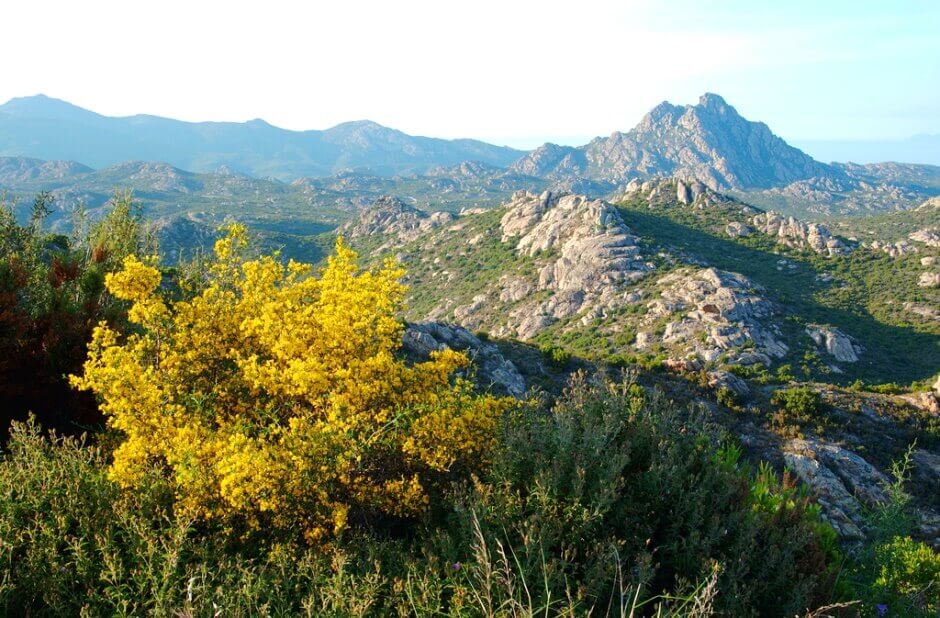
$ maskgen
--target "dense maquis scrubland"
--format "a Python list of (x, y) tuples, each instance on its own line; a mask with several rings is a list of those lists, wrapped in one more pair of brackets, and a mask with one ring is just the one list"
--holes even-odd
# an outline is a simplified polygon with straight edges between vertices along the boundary
[[(318, 267), (264, 254), (241, 225), (226, 226), (210, 252), (168, 266), (158, 261), (158, 249), (129, 194), (118, 194), (97, 222), (76, 221), (70, 238), (45, 231), (50, 196), (37, 196), (28, 221), (18, 223), (7, 206), (0, 213), (0, 390), (8, 432), (0, 462), (0, 606), (7, 615), (624, 615), (688, 616), (935, 615), (940, 606), (939, 555), (923, 541), (913, 505), (918, 501), (914, 457), (936, 431), (918, 419), (891, 436), (903, 444), (888, 475), (874, 481), (881, 494), (856, 515), (860, 536), (843, 535), (848, 526), (823, 509), (835, 496), (820, 495), (779, 465), (759, 462), (732, 427), (757, 421), (761, 384), (770, 384), (767, 426), (790, 439), (838, 414), (816, 389), (781, 371), (748, 369), (756, 393), (709, 387), (707, 374), (674, 376), (653, 358), (581, 358), (570, 341), (538, 346), (460, 334), (468, 345), (419, 347), (436, 330), (405, 325), (407, 268), (421, 269), (421, 260), (372, 257), (364, 262), (340, 238)], [(516, 367), (542, 388), (514, 389)]]

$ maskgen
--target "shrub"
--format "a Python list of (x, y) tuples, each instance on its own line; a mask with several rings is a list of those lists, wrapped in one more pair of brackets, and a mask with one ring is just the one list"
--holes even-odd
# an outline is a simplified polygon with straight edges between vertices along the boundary
[(195, 530), (190, 519), (172, 510), (172, 487), (156, 475), (132, 492), (124, 492), (108, 479), (107, 452), (75, 438), (43, 437), (35, 424), (14, 423), (7, 451), (0, 456), (0, 614), (12, 616), (43, 615), (65, 616), (150, 615), (174, 616), (333, 615), (360, 615), (380, 601), (380, 595), (389, 601), (388, 583), (368, 554), (383, 549), (376, 544), (362, 543), (362, 559), (341, 550), (241, 547), (232, 543), (223, 529)]
[(424, 511), (436, 481), (459, 468), (479, 465), (494, 440), (496, 420), (508, 402), (474, 394), (467, 381), (450, 382), (450, 375), (469, 361), (451, 350), (435, 354), (430, 361), (410, 366), (396, 356), (404, 328), (396, 316), (405, 288), (397, 281), (403, 273), (391, 261), (379, 270), (358, 273), (355, 254), (340, 241), (319, 278), (312, 276), (312, 266), (291, 262), (286, 266), (273, 257), (246, 260), (245, 229), (236, 226), (216, 244), (205, 287), (189, 300), (165, 301), (158, 292), (162, 275), (150, 261), (128, 256), (121, 271), (106, 277), (108, 291), (131, 304), (127, 317), (138, 329), (124, 340), (104, 323), (95, 329), (83, 375), (72, 379), (76, 386), (96, 392), (111, 426), (124, 434), (109, 475), (123, 487), (140, 487), (155, 462), (164, 469), (175, 490), (180, 512), (205, 520), (237, 520), (252, 529), (300, 530), (312, 542), (343, 531), (350, 517), (364, 517), (373, 512), (408, 517)]
[(873, 596), (883, 601), (890, 601), (884, 604), (908, 615), (919, 613), (926, 616), (935, 615), (940, 609), (940, 554), (924, 543), (915, 541), (908, 537), (897, 537), (876, 547), (875, 555), (878, 573), (873, 585)]
[(822, 408), (822, 401), (819, 393), (809, 387), (798, 387), (794, 388), (777, 390), (771, 397), (771, 403), (786, 417), (806, 421), (818, 414)]
[(545, 344), (539, 347), (542, 354), (555, 368), (563, 368), (567, 366), (570, 361), (572, 356), (570, 352), (558, 346), (547, 344)]
[(487, 547), (501, 547), (510, 554), (520, 580), (538, 583), (527, 589), (536, 607), (574, 591), (581, 611), (616, 606), (620, 593), (642, 590), (642, 596), (688, 591), (691, 583), (704, 581), (718, 564), (716, 608), (730, 615), (793, 615), (824, 600), (831, 586), (835, 556), (834, 533), (820, 521), (818, 509), (790, 483), (782, 484), (769, 472), (755, 478), (738, 460), (741, 451), (717, 448), (719, 436), (698, 417), (681, 415), (661, 398), (639, 398), (631, 388), (580, 384), (569, 390), (549, 415), (534, 409), (511, 417), (489, 473), (463, 494), (456, 507), (464, 537), (473, 535), (476, 526)]
[(393, 540), (359, 526), (331, 542), (311, 548), (274, 534), (257, 534), (241, 542), (227, 526), (197, 521), (174, 507), (175, 480), (152, 472), (129, 493), (108, 479), (108, 451), (73, 439), (43, 439), (35, 425), (15, 425), (8, 451), (0, 457), (0, 612), (9, 615), (364, 615), (618, 615), (707, 616), (712, 610), (728, 615), (791, 615), (820, 601), (830, 582), (827, 529), (801, 494), (765, 469), (754, 478), (739, 461), (739, 449), (717, 446), (717, 436), (697, 418), (684, 418), (663, 401), (636, 388), (574, 385), (551, 413), (534, 407), (508, 416), (488, 472), (441, 504), (442, 517), (428, 517)]

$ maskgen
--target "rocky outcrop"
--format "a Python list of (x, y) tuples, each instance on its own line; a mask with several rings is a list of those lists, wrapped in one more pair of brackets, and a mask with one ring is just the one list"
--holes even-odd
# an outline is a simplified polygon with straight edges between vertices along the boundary
[(585, 173), (588, 161), (581, 149), (572, 147), (546, 143), (522, 157), (511, 166), (510, 170), (517, 173), (557, 180), (582, 177)]
[(717, 370), (707, 372), (708, 385), (715, 390), (726, 389), (730, 391), (740, 398), (746, 398), (750, 393), (750, 388), (745, 380), (727, 371)]
[(92, 172), (91, 168), (72, 161), (63, 161), (57, 160), (47, 161), (25, 157), (0, 157), (0, 183), (7, 186), (18, 183), (43, 181), (58, 180)]
[(858, 361), (858, 356), (863, 350), (853, 339), (837, 328), (817, 325), (809, 325), (805, 331), (818, 347), (837, 361), (853, 363)]
[(504, 278), (498, 296), (503, 301), (520, 300), (533, 291), (548, 291), (552, 293), (549, 298), (535, 306), (527, 306), (516, 314), (520, 319), (516, 335), (527, 340), (540, 329), (556, 320), (590, 309), (596, 310), (597, 315), (620, 302), (619, 288), (643, 277), (650, 268), (643, 260), (635, 237), (626, 226), (616, 208), (603, 201), (576, 195), (558, 195), (548, 192), (538, 195), (520, 191), (513, 196), (500, 223), (503, 243), (515, 241), (515, 251), (520, 255), (535, 259), (538, 264), (538, 278), (533, 281), (512, 277)]
[(844, 254), (850, 251), (849, 247), (839, 239), (832, 236), (827, 228), (815, 223), (805, 223), (791, 216), (787, 217), (771, 211), (759, 214), (753, 218), (752, 223), (759, 231), (775, 238), (778, 243), (795, 248), (807, 248), (823, 255), (830, 256)]
[(917, 230), (909, 235), (909, 239), (916, 242), (922, 243), (929, 247), (940, 248), (940, 232), (932, 228), (923, 228), (925, 229)]
[(918, 248), (905, 240), (891, 243), (876, 240), (862, 246), (866, 246), (875, 251), (881, 251), (892, 257), (898, 257), (912, 253), (916, 253)]
[(428, 231), (455, 220), (455, 215), (445, 212), (437, 212), (430, 214), (406, 204), (397, 198), (389, 196), (383, 196), (375, 201), (370, 207), (363, 211), (357, 219), (342, 226), (338, 233), (350, 239), (378, 235), (390, 235), (396, 240), (405, 242), (413, 239)]
[(638, 197), (644, 199), (652, 206), (668, 206), (672, 205), (691, 206), (702, 209), (719, 204), (733, 204), (739, 207), (742, 212), (749, 214), (753, 214), (759, 211), (725, 194), (717, 192), (699, 180), (690, 180), (682, 178), (655, 177), (644, 180), (633, 178), (625, 185), (621, 199), (626, 200), (634, 199)]
[(740, 222), (732, 221), (727, 224), (725, 228), (725, 233), (732, 238), (736, 238), (747, 237), (754, 233), (754, 229)]
[(923, 272), (918, 279), (918, 286), (925, 288), (933, 288), (940, 287), (940, 272)]
[(698, 198), (706, 193), (707, 187), (701, 182), (696, 180), (688, 182), (679, 178), (676, 182), (676, 198), (679, 203), (684, 204), (693, 204)]
[(669, 274), (657, 281), (657, 287), (661, 290), (659, 298), (648, 303), (648, 319), (655, 320), (665, 317), (669, 319), (662, 336), (663, 343), (672, 346), (682, 346), (687, 353), (707, 361), (717, 360), (723, 353), (737, 350), (751, 343), (755, 346), (755, 351), (750, 353), (755, 361), (770, 364), (772, 357), (781, 358), (789, 349), (780, 339), (780, 333), (770, 319), (774, 311), (773, 304), (761, 295), (762, 289), (742, 275), (710, 268), (691, 271), (682, 270)]
[(432, 352), (449, 349), (465, 352), (470, 359), (475, 370), (474, 381), (485, 389), (519, 398), (524, 397), (526, 390), (526, 382), (512, 362), (506, 359), (494, 344), (482, 341), (465, 328), (433, 322), (408, 324), (403, 339), (403, 352), (414, 361), (427, 360)]
[(789, 468), (797, 474), (801, 480), (811, 488), (823, 510), (824, 517), (836, 530), (843, 539), (858, 540), (864, 538), (864, 507), (873, 507), (888, 500), (884, 488), (888, 482), (887, 477), (857, 454), (840, 446), (813, 439), (793, 439), (784, 446), (784, 458)]

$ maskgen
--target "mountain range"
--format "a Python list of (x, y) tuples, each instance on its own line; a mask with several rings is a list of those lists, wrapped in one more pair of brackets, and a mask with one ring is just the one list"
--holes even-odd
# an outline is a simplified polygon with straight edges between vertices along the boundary
[(147, 115), (124, 117), (104, 116), (57, 99), (40, 95), (12, 99), (0, 107), (0, 155), (25, 156), (42, 159), (75, 160), (95, 168), (106, 167), (130, 160), (160, 161), (193, 172), (209, 172), (224, 167), (257, 177), (272, 177), (288, 181), (305, 176), (325, 176), (344, 169), (366, 169), (382, 175), (417, 172), (441, 165), (455, 165), (467, 159), (504, 167), (523, 155), (522, 151), (469, 139), (453, 140), (411, 136), (370, 121), (347, 122), (326, 130), (292, 131), (275, 127), (262, 120), (244, 122), (187, 122)]
[[(259, 201), (279, 205), (298, 192), (318, 197), (307, 214), (351, 210), (385, 194), (398, 195), (419, 208), (453, 210), (468, 207), (489, 207), (501, 202), (517, 189), (566, 191), (610, 198), (622, 194), (630, 182), (669, 177), (703, 182), (710, 189), (733, 194), (758, 206), (812, 219), (904, 210), (940, 194), (940, 166), (902, 163), (821, 163), (774, 134), (766, 124), (745, 119), (718, 94), (705, 93), (695, 105), (658, 104), (632, 130), (594, 139), (580, 147), (545, 144), (529, 152), (468, 140), (448, 140), (413, 136), (367, 121), (345, 123), (324, 131), (288, 131), (260, 121), (191, 123), (152, 116), (107, 117), (46, 96), (18, 98), (0, 106), (0, 156), (8, 155), (0, 167), (0, 188), (19, 196), (40, 190), (51, 191), (68, 203), (102, 204), (114, 187), (133, 187), (144, 203), (190, 204), (194, 197), (219, 196), (181, 181), (201, 174), (210, 186), (227, 185), (232, 193), (223, 200), (237, 210), (240, 204)], [(146, 165), (143, 185), (137, 166)]]

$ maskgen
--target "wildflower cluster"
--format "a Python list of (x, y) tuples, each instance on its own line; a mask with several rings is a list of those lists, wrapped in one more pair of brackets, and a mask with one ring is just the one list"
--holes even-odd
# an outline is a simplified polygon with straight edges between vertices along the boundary
[(464, 355), (447, 350), (411, 367), (396, 356), (404, 329), (397, 315), (403, 299), (402, 272), (392, 261), (375, 271), (359, 272), (355, 254), (340, 241), (318, 278), (310, 265), (293, 262), (285, 265), (273, 257), (246, 260), (246, 230), (235, 225), (217, 244), (204, 287), (190, 299), (170, 302), (159, 295), (161, 276), (154, 264), (128, 256), (121, 271), (107, 276), (106, 286), (113, 295), (132, 303), (127, 317), (138, 328), (124, 339), (103, 323), (95, 329), (83, 375), (70, 378), (76, 387), (96, 392), (110, 424), (127, 436), (115, 452), (110, 477), (124, 487), (140, 486), (154, 465), (161, 466), (176, 489), (178, 509), (202, 519), (240, 518), (252, 528), (298, 526), (312, 543), (343, 530), (353, 512), (378, 512), (408, 517), (426, 509), (432, 483), (457, 467), (480, 465), (495, 438), (496, 422), (508, 401), (474, 394), (467, 382), (450, 377), (468, 362)]

